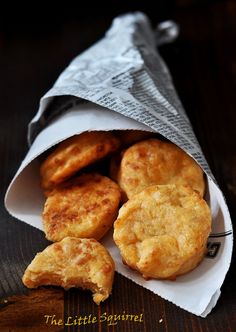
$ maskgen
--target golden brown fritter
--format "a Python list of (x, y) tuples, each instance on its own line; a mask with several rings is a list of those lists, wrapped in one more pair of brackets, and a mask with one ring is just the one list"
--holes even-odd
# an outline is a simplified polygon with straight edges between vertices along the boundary
[(127, 149), (123, 154), (119, 168), (113, 166), (113, 170), (112, 177), (116, 179), (121, 188), (126, 194), (129, 199), (135, 194), (140, 192), (147, 187), (151, 185), (176, 184), (188, 185), (199, 192), (202, 197), (204, 194), (205, 186), (203, 172), (196, 162), (187, 154), (181, 149), (172, 143), (161, 141), (157, 139), (149, 139), (135, 144)]
[(192, 270), (199, 264), (203, 257), (205, 252), (207, 239), (211, 229), (211, 212), (205, 200), (196, 192), (187, 186), (177, 185), (155, 185), (147, 188), (134, 196), (126, 203), (121, 208), (117, 219), (114, 224), (114, 240), (119, 249), (124, 262), (130, 267), (140, 272), (146, 278), (169, 279), (174, 279), (178, 276)]
[(79, 135), (74, 136), (67, 139), (58, 145), (54, 151), (48, 156), (46, 160), (42, 163), (40, 171), (43, 189), (47, 190), (53, 188), (60, 183), (66, 180), (81, 169), (101, 159), (110, 153), (117, 150), (119, 148), (120, 144), (119, 140), (109, 132), (97, 131), (92, 132), (85, 132)]
[(47, 239), (55, 242), (60, 240), (67, 236), (71, 236), (85, 238), (94, 238), (98, 240), (110, 229), (117, 216), (120, 199), (120, 190), (117, 184), (108, 178), (98, 174), (93, 173), (89, 174), (84, 174), (79, 177), (62, 184), (51, 192), (45, 203), (43, 214), (43, 221), (44, 229)]
[(84, 289), (90, 289), (93, 293), (93, 299), (95, 303), (99, 305), (101, 301), (103, 301), (108, 298), (111, 292), (115, 266), (112, 258), (106, 248), (94, 239), (82, 239), (70, 237), (66, 237), (61, 241), (48, 246), (48, 247), (41, 252), (37, 254), (26, 270), (22, 279), (23, 284), (29, 288), (36, 288), (43, 285), (51, 285), (60, 286), (66, 289), (74, 287), (80, 287)]

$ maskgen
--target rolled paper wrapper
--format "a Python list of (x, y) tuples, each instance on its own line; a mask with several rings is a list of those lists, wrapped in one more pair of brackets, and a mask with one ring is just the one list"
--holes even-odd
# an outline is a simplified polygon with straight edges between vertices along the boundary
[(30, 148), (20, 167), (8, 188), (5, 199), (5, 205), (10, 214), (18, 219), (42, 230), (42, 221), (41, 217), (44, 201), (39, 175), (39, 156), (51, 147), (69, 137), (86, 131), (99, 130), (120, 130), (135, 129), (159, 133), (177, 145), (195, 159), (205, 172), (208, 184), (207, 188), (206, 199), (211, 209), (213, 219), (212, 232), (209, 238), (208, 253), (201, 264), (191, 272), (178, 278), (175, 282), (164, 280), (152, 280), (146, 281), (136, 273), (128, 269), (122, 264), (118, 250), (113, 241), (111, 232), (103, 239), (103, 243), (109, 250), (115, 261), (117, 271), (138, 284), (152, 291), (165, 299), (190, 312), (203, 317), (207, 315), (215, 305), (220, 295), (220, 289), (230, 265), (233, 241), (232, 226), (228, 209), (223, 196), (210, 170), (195, 136), (189, 121), (174, 88), (168, 69), (157, 51), (156, 46), (172, 40), (178, 32), (178, 27), (171, 20), (166, 24), (160, 24), (157, 31), (153, 31), (146, 16), (142, 13), (126, 14), (115, 19), (103, 39), (75, 58), (59, 77), (54, 86), (41, 98), (39, 110), (29, 125), (28, 132), (28, 137)]

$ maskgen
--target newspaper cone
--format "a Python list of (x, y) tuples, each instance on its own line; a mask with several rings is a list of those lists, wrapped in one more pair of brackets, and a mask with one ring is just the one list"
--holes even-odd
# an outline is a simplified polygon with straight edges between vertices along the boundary
[(157, 51), (155, 36), (145, 15), (141, 13), (137, 13), (117, 17), (103, 39), (74, 59), (60, 76), (51, 90), (41, 99), (39, 111), (29, 125), (28, 137), (31, 147), (9, 187), (5, 199), (6, 207), (11, 215), (42, 230), (41, 216), (44, 200), (39, 183), (39, 163), (37, 159), (43, 152), (59, 142), (73, 135), (89, 130), (135, 129), (157, 132), (179, 146), (195, 159), (206, 173), (208, 182), (207, 200), (211, 208), (213, 219), (213, 229), (209, 241), (209, 254), (194, 271), (178, 278), (175, 282), (154, 280), (146, 281), (136, 273), (123, 266), (117, 249), (112, 240), (112, 234), (108, 234), (103, 241), (111, 253), (116, 263), (117, 271), (133, 281), (190, 312), (205, 317), (215, 305), (220, 295), (220, 288), (223, 282), (231, 261), (233, 237), (230, 216), (222, 194), (216, 183), (204, 157), (185, 112), (177, 95), (167, 68)]

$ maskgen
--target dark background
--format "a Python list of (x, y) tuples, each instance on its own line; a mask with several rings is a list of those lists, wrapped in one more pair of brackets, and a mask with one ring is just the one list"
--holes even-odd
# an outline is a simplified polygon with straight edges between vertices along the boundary
[[(165, 19), (174, 19), (180, 25), (180, 36), (174, 43), (160, 47), (160, 52), (170, 69), (178, 92), (211, 168), (226, 197), (233, 222), (236, 216), (236, 1), (195, 1), (187, 0), (165, 1), (141, 1), (112, 1), (107, 2), (84, 2), (57, 4), (50, 8), (40, 2), (29, 4), (7, 4), (7, 8), (0, 11), (0, 154), (1, 158), (0, 167), (1, 208), (0, 215), (0, 290), (1, 304), (0, 319), (4, 327), (0, 331), (17, 330), (13, 328), (29, 324), (30, 330), (43, 330), (35, 327), (32, 320), (27, 324), (23, 317), (21, 322), (9, 318), (13, 311), (17, 317), (17, 306), (21, 298), (4, 304), (5, 298), (14, 294), (26, 293), (21, 281), (24, 270), (35, 254), (46, 246), (47, 242), (41, 232), (9, 216), (3, 206), (4, 193), (27, 150), (26, 132), (28, 123), (37, 110), (40, 97), (50, 88), (60, 73), (76, 55), (88, 47), (104, 35), (114, 17), (122, 13), (139, 10), (144, 11), (150, 18), (153, 26)], [(127, 324), (119, 327), (121, 331), (236, 331), (235, 270), (234, 259), (222, 289), (222, 295), (215, 309), (206, 319), (201, 319), (182, 310), (117, 275), (112, 297), (117, 301), (109, 301), (102, 307), (115, 313), (123, 310), (139, 312), (141, 307), (147, 322), (142, 326)], [(87, 312), (98, 312), (87, 293), (73, 291), (65, 293), (59, 298), (64, 304), (64, 314), (75, 313), (80, 306)], [(37, 309), (32, 319), (37, 323)], [(97, 331), (97, 326), (90, 326), (91, 330)], [(26, 304), (24, 315), (29, 315)], [(113, 331), (119, 331), (118, 327), (114, 327)], [(159, 318), (163, 318), (163, 322), (159, 323)]]

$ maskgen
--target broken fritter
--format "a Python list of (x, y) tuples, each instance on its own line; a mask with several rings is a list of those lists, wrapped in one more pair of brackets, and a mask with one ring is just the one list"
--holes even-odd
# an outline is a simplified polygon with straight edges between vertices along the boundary
[(48, 246), (48, 247), (41, 252), (37, 254), (24, 273), (22, 280), (25, 286), (29, 288), (36, 288), (40, 286), (47, 285), (61, 286), (65, 289), (69, 289), (73, 287), (78, 287), (91, 290), (93, 293), (93, 299), (95, 303), (99, 305), (103, 301), (107, 299), (111, 293), (114, 274), (115, 264), (107, 249), (94, 239), (82, 239), (71, 237), (66, 237), (61, 241)]

